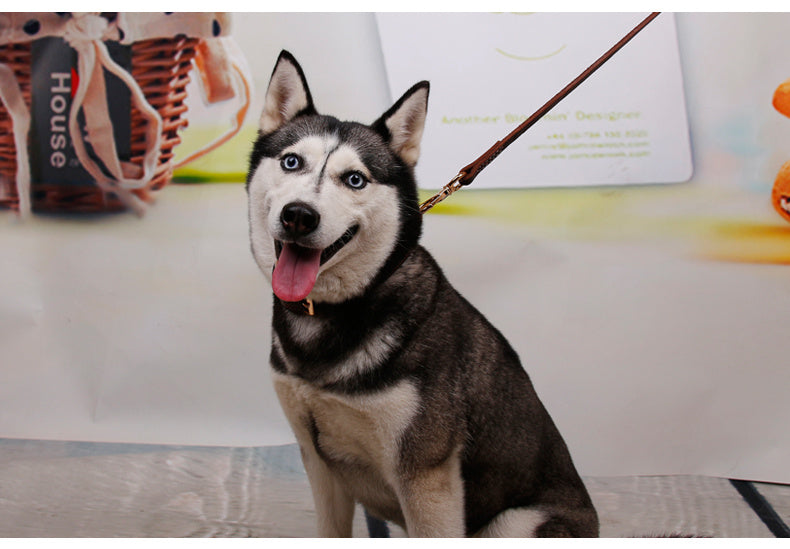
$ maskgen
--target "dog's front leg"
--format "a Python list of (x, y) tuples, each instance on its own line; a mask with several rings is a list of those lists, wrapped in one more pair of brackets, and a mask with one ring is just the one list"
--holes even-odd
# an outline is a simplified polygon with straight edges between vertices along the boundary
[(317, 519), (318, 535), (322, 537), (351, 537), (355, 504), (354, 500), (341, 485), (315, 450), (311, 441), (304, 444), (300, 441), (303, 461), (312, 492), (316, 510)]
[(398, 495), (405, 520), (407, 533), (411, 537), (465, 537), (464, 498), (463, 482), (460, 470), (459, 454), (455, 453), (439, 466), (410, 472), (402, 476)]
[(322, 537), (351, 537), (354, 511), (354, 501), (338, 482), (316, 449), (311, 430), (310, 412), (299, 390), (300, 382), (288, 376), (272, 373), (273, 384), (287, 419), (293, 431), (301, 451), (302, 459), (312, 491), (317, 517), (318, 535)]

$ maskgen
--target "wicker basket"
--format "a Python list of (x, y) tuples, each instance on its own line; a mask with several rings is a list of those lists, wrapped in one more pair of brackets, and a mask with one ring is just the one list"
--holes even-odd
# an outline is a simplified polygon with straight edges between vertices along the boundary
[[(18, 210), (19, 204), (19, 198), (16, 187), (16, 149), (12, 121), (8, 112), (0, 101), (0, 207)], [(31, 55), (31, 42), (19, 44), (0, 45), (0, 63), (4, 63), (11, 67), (17, 78), (26, 103), (29, 108), (31, 100), (30, 77)]]
[[(146, 186), (133, 192), (143, 200), (150, 201), (153, 193), (167, 184), (172, 179), (174, 149), (180, 142), (179, 131), (188, 123), (183, 116), (187, 109), (184, 103), (189, 76), (199, 39), (182, 36), (171, 38), (139, 41), (132, 44), (132, 75), (142, 89), (147, 100), (163, 119), (162, 140), (155, 175)], [(105, 192), (92, 182), (87, 181), (82, 185), (75, 184), (61, 185), (33, 182), (31, 186), (31, 200), (33, 209), (37, 211), (80, 212), (118, 211), (127, 208), (114, 194)], [(18, 209), (19, 199), (15, 184), (16, 156), (11, 118), (0, 103), (0, 207)], [(28, 106), (30, 108), (31, 42), (0, 45), (0, 61), (13, 68)], [(145, 135), (146, 121), (133, 105), (131, 111), (131, 162), (140, 165), (146, 148)]]

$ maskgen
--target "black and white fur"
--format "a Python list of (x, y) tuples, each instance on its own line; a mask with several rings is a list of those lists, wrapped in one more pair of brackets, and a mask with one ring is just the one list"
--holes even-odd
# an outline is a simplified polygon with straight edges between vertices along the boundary
[[(598, 536), (598, 517), (561, 436), (537, 396), (513, 349), (499, 332), (451, 286), (430, 254), (418, 242), (422, 227), (413, 168), (418, 158), (427, 106), (429, 83), (418, 82), (375, 122), (368, 126), (317, 114), (301, 67), (288, 52), (282, 52), (273, 71), (247, 178), (251, 247), (262, 274), (271, 279), (280, 248), (291, 246), (300, 253), (331, 249), (334, 255), (323, 261), (308, 297), (315, 305), (315, 316), (306, 316), (274, 295), (271, 361), (273, 382), (284, 411), (298, 441), (315, 500), (320, 536), (350, 536), (355, 502), (360, 502), (371, 514), (403, 526), (410, 536)], [(294, 209), (308, 221), (287, 216)]]

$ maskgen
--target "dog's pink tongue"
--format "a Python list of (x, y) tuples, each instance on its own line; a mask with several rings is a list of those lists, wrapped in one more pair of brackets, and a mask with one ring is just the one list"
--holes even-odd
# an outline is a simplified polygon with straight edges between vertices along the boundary
[(320, 264), (321, 250), (304, 248), (290, 244), (284, 244), (272, 275), (272, 287), (275, 295), (283, 301), (294, 302), (304, 300), (311, 291), (316, 281)]

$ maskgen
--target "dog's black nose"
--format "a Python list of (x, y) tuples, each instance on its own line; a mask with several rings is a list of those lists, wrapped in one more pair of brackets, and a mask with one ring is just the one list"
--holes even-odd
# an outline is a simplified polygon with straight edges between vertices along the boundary
[(318, 227), (320, 219), (319, 213), (309, 205), (301, 202), (296, 202), (288, 204), (284, 207), (281, 213), (281, 222), (284, 228), (289, 235), (295, 238), (307, 235), (313, 231)]

